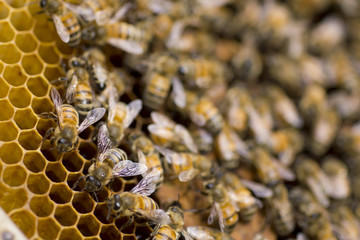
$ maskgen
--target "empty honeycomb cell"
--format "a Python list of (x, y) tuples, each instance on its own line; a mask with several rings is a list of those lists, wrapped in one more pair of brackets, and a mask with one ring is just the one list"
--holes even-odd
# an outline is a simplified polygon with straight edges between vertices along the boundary
[[(54, 41), (55, 37), (55, 34), (52, 34), (52, 32), (49, 27), (47, 22), (45, 21), (37, 21), (34, 28), (33, 32), (40, 42), (50, 42)], [(37, 10), (34, 11), (38, 11), (38, 7)], [(44, 15), (43, 17), (45, 17)]]
[(8, 17), (9, 13), (9, 9), (5, 4), (4, 2), (0, 2), (0, 19), (4, 19)]
[(21, 54), (16, 47), (12, 44), (1, 44), (0, 47), (0, 60), (8, 64), (12, 64), (16, 63), (20, 60)]
[(53, 219), (51, 218), (47, 218), (45, 219), (41, 219), (38, 221), (37, 232), (40, 238), (43, 239), (50, 240), (57, 239), (61, 228), (60, 228), (59, 224)]
[(85, 140), (90, 138), (91, 137), (92, 137), (94, 130), (94, 126), (91, 126), (89, 127), (79, 134), (79, 136), (81, 139), (85, 139)]
[(81, 157), (77, 152), (74, 151), (69, 153), (64, 154), (62, 161), (63, 164), (66, 169), (71, 172), (77, 172), (81, 170), (84, 163), (84, 161)]
[(109, 193), (107, 189), (108, 188), (102, 188), (100, 191), (96, 192), (96, 197), (95, 194), (91, 194), (90, 196), (95, 200), (93, 201), (104, 202), (108, 199)]
[(8, 213), (13, 210), (20, 208), (24, 206), (28, 199), (26, 190), (22, 188), (15, 188), (17, 189), (6, 187), (5, 185), (1, 185), (0, 188), (0, 205), (3, 210)]
[(12, 12), (10, 20), (15, 29), (19, 31), (23, 31), (30, 30), (32, 26), (33, 20), (25, 10), (20, 10), (22, 11), (16, 11)]
[(55, 121), (47, 119), (42, 119), (40, 118), (37, 123), (37, 124), (36, 128), (40, 135), (43, 136), (45, 135), (47, 131), (51, 128), (55, 128), (56, 126), (56, 125)]
[(70, 188), (73, 188), (75, 189), (73, 190), (78, 191), (78, 187), (74, 188), (75, 182), (76, 183), (80, 178), (81, 176), (82, 178), (82, 175), (77, 173), (76, 174), (70, 173), (67, 178), (67, 183)]
[[(122, 217), (120, 216), (116, 218), (115, 223), (116, 226), (122, 233), (127, 234), (133, 234), (135, 229), (135, 224), (128, 224), (129, 218), (127, 217)], [(126, 224), (128, 226), (123, 226)]]
[(18, 129), (17, 128), (14, 124), (13, 122), (9, 121), (5, 122), (0, 122), (0, 141), (6, 141), (4, 142), (11, 141), (17, 138), (18, 133)]
[(56, 40), (56, 46), (57, 46), (56, 50), (59, 51), (59, 55), (61, 52), (61, 54), (68, 55), (73, 55), (73, 54), (75, 50), (75, 49), (70, 47), (65, 43), (58, 38)]
[(130, 235), (125, 235), (123, 238), (123, 240), (137, 240), (134, 236)]
[(110, 186), (109, 186), (112, 191), (114, 192), (118, 192), (123, 191), (123, 189), (124, 185), (125, 185), (123, 180), (120, 178), (116, 178), (116, 180), (115, 178)]
[(35, 150), (39, 148), (42, 140), (42, 138), (38, 133), (36, 130), (22, 130), (20, 134), (18, 140), (20, 144), (24, 149), (29, 150)]
[(54, 205), (47, 196), (34, 196), (30, 201), (30, 208), (35, 215), (39, 217), (44, 217), (48, 216), (53, 212), (54, 206)]
[(102, 204), (97, 204), (95, 208), (94, 213), (95, 217), (102, 223), (106, 224), (111, 223), (107, 220), (107, 216), (109, 212), (109, 208), (107, 207), (107, 203), (100, 203)]
[(9, 120), (13, 117), (14, 114), (14, 110), (12, 106), (11, 105), (8, 100), (4, 99), (3, 99), (1, 100), (0, 101), (0, 110), (1, 108), (0, 115), (0, 121), (4, 121)]
[(18, 109), (15, 114), (14, 119), (14, 120), (19, 128), (22, 129), (30, 129), (34, 127), (36, 125), (37, 119), (33, 112), (30, 108), (26, 108), (28, 109)]
[(22, 70), (20, 66), (15, 65), (13, 66), (6, 66), (4, 70), (3, 76), (4, 78), (10, 85), (15, 86), (19, 86), (24, 84), (27, 79), (27, 77), (25, 73)]
[(96, 145), (92, 143), (86, 142), (81, 142), (78, 149), (80, 153), (80, 155), (84, 157), (85, 159), (90, 160), (96, 157), (97, 151)]
[(26, 84), (27, 84), (28, 89), (30, 90), (32, 94), (38, 97), (42, 97), (46, 95), (48, 90), (49, 85), (47, 81), (44, 78), (40, 77), (35, 77), (33, 78), (29, 78)]
[(27, 181), (27, 187), (32, 193), (37, 194), (43, 194), (47, 192), (49, 190), (50, 184), (46, 177), (42, 174), (30, 174)]
[(55, 213), (54, 215), (56, 220), (63, 226), (71, 226), (75, 224), (77, 220), (77, 214), (71, 206), (58, 206), (55, 211)]
[(43, 46), (41, 45), (38, 50), (38, 52), (40, 56), (46, 63), (53, 64), (57, 63), (59, 61), (59, 57), (57, 53), (55, 51), (53, 46)]
[(25, 235), (28, 239), (29, 238), (33, 236), (35, 232), (35, 227), (36, 225), (35, 220), (35, 216), (29, 211), (25, 210), (21, 210), (11, 214), (10, 217), (13, 221), (20, 229)]
[(100, 228), (100, 224), (99, 223), (94, 216), (90, 215), (84, 215), (86, 216), (81, 216), (77, 225), (77, 227), (84, 237), (85, 236), (94, 236), (98, 234)]
[(22, 67), (24, 68), (25, 72), (29, 74), (30, 75), (40, 74), (42, 72), (43, 68), (43, 64), (42, 62), (37, 55), (31, 54), (33, 55), (29, 55), (23, 56), (22, 61)]
[(58, 67), (52, 67), (48, 66), (45, 68), (44, 75), (49, 81), (57, 80), (56, 79), (62, 76), (64, 76), (64, 74), (60, 68)]
[(94, 206), (94, 202), (87, 192), (79, 192), (81, 193), (76, 193), (73, 198), (72, 203), (73, 207), (80, 213), (89, 213), (93, 210)]
[(8, 94), (10, 88), (9, 86), (6, 82), (1, 76), (0, 78), (0, 98), (5, 98)]
[(5, 168), (3, 172), (2, 177), (3, 182), (12, 187), (16, 187), (21, 185), (24, 184), (25, 180), (26, 180), (27, 174), (25, 170), (22, 166), (16, 165), (12, 166), (9, 166)]
[(53, 110), (53, 104), (52, 104), (50, 99), (46, 98), (34, 98), (32, 102), (31, 108), (33, 109), (36, 114), (40, 114), (44, 112), (52, 112)]
[(27, 0), (7, 0), (8, 4), (14, 8), (20, 8), (24, 6), (26, 1)]
[(100, 237), (102, 239), (120, 239), (120, 235), (118, 231), (114, 226), (110, 225), (111, 226), (104, 226), (101, 228)]
[(0, 36), (0, 42), (8, 42), (12, 40), (14, 38), (15, 34), (15, 33), (11, 26), (8, 22), (2, 21), (4, 22), (0, 22), (0, 31), (2, 34)]
[(7, 164), (14, 164), (19, 162), (22, 158), (23, 152), (19, 145), (15, 142), (9, 142), (7, 143), (3, 143), (0, 148), (0, 157), (1, 161), (6, 163)]
[(16, 88), (11, 88), (9, 94), (9, 99), (13, 106), (17, 107), (18, 108), (23, 108), (27, 107), (30, 103), (31, 101), (31, 97), (29, 92), (26, 88), (22, 87), (18, 87)]
[(46, 162), (46, 160), (42, 154), (38, 152), (34, 151), (27, 151), (24, 156), (23, 163), (30, 172), (36, 173), (40, 172), (44, 169)]
[(57, 162), (53, 163), (48, 163), (48, 164), (45, 171), (46, 176), (53, 182), (61, 182), (65, 181), (67, 175), (66, 171), (62, 165), (61, 163)]
[(64, 204), (70, 202), (72, 195), (73, 194), (71, 189), (66, 185), (61, 183), (57, 184), (53, 184), (50, 190), (49, 196), (55, 203), (60, 204)]
[(54, 149), (54, 146), (49, 143), (47, 143), (45, 142), (42, 147), (41, 151), (44, 157), (49, 161), (53, 162), (58, 160), (59, 159), (59, 155), (57, 153), (56, 149)]
[(17, 33), (15, 40), (16, 46), (23, 52), (28, 53), (32, 52), (36, 49), (37, 45), (37, 43), (34, 37), (29, 33)]
[(152, 231), (149, 227), (145, 226), (137, 226), (135, 231), (135, 235), (137, 239), (146, 239), (152, 232)]
[(70, 239), (75, 240), (82, 240), (83, 238), (79, 232), (76, 228), (64, 228), (66, 229), (62, 229), (61, 234), (60, 232), (59, 240), (66, 240)]

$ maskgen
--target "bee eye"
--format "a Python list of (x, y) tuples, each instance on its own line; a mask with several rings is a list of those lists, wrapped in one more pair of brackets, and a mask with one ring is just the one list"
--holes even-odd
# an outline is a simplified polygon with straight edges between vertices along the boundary
[(47, 0), (41, 0), (40, 3), (40, 7), (43, 8), (47, 5)]
[(183, 76), (186, 74), (186, 69), (184, 67), (180, 66), (178, 69), (178, 73)]
[(115, 202), (113, 210), (114, 209), (115, 210), (119, 210), (120, 208), (120, 202)]
[(205, 185), (205, 188), (207, 189), (211, 189), (215, 186), (214, 185), (213, 183), (209, 183)]
[(60, 138), (57, 143), (60, 144), (65, 144), (67, 142), (66, 139)]

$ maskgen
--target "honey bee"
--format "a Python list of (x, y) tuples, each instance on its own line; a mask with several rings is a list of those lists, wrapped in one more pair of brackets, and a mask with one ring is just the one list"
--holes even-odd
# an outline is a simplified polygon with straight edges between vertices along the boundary
[(98, 137), (98, 152), (97, 157), (94, 163), (89, 167), (87, 175), (80, 178), (74, 186), (74, 189), (81, 181), (85, 179), (85, 186), (83, 190), (94, 193), (97, 191), (101, 190), (102, 187), (108, 184), (111, 180), (115, 178), (122, 177), (134, 176), (142, 174), (146, 172), (148, 168), (144, 164), (136, 163), (132, 161), (127, 159), (127, 155), (122, 149), (116, 148), (111, 148), (111, 142), (109, 138), (109, 133), (105, 125), (102, 125), (99, 130)]
[(271, 122), (267, 121), (266, 116), (262, 115), (252, 104), (250, 104), (245, 107), (249, 120), (248, 124), (251, 132), (254, 136), (256, 142), (260, 144), (262, 144), (269, 145), (271, 141), (271, 132), (272, 126)]
[(172, 82), (175, 81), (174, 76), (177, 67), (177, 63), (175, 59), (171, 56), (167, 55), (161, 55), (155, 58), (155, 64), (152, 66), (150, 65), (149, 69), (145, 75), (145, 79), (146, 85), (144, 90), (143, 99), (145, 105), (151, 109), (157, 110), (162, 107), (169, 93)]
[(340, 240), (354, 240), (359, 239), (360, 235), (360, 232), (358, 228), (359, 224), (360, 224), (359, 221), (353, 212), (348, 206), (341, 204), (342, 205), (332, 207), (330, 208), (330, 212), (331, 220), (335, 236)]
[(333, 187), (326, 174), (322, 170), (318, 164), (318, 163), (309, 158), (301, 157), (297, 161), (295, 170), (298, 181), (302, 184), (308, 187), (311, 192), (313, 193), (316, 198), (323, 206), (328, 207), (330, 203), (328, 197), (331, 193)]
[(255, 214), (258, 209), (262, 207), (262, 203), (257, 199), (253, 197), (250, 191), (252, 191), (256, 197), (261, 198), (269, 198), (273, 196), (272, 190), (258, 183), (243, 179), (241, 179), (235, 174), (231, 172), (226, 172), (221, 178), (220, 182), (224, 185), (231, 199), (236, 205), (239, 210), (239, 216), (242, 221), (247, 222), (251, 221)]
[(69, 152), (76, 148), (78, 141), (78, 134), (85, 130), (88, 127), (102, 118), (106, 110), (103, 108), (97, 108), (92, 110), (88, 113), (86, 117), (79, 126), (79, 117), (78, 113), (74, 107), (70, 105), (62, 103), (61, 96), (55, 88), (51, 88), (51, 96), (56, 112), (56, 116), (58, 125), (55, 129), (53, 128), (49, 129), (44, 136), (43, 141), (45, 140), (53, 133), (54, 136), (50, 139), (52, 144), (56, 145), (57, 152), (62, 153)]
[(273, 213), (272, 226), (276, 233), (280, 236), (285, 236), (289, 234), (293, 231), (295, 227), (295, 223), (294, 214), (292, 210), (292, 206), (290, 202), (287, 189), (283, 183), (281, 181), (275, 185), (271, 187), (273, 193), (273, 197), (269, 199), (270, 205), (272, 208)]
[(155, 124), (148, 125), (148, 129), (150, 133), (151, 137), (155, 144), (165, 147), (174, 147), (178, 149), (183, 149), (178, 145), (182, 145), (193, 153), (198, 153), (198, 150), (191, 135), (188, 131), (183, 125), (175, 123), (174, 121), (163, 114), (158, 112), (151, 112), (151, 117)]
[(330, 222), (330, 218), (326, 210), (320, 205), (312, 194), (307, 190), (303, 188), (299, 187), (294, 187), (290, 192), (290, 198), (296, 212), (295, 217), (297, 222), (301, 229), (310, 239), (314, 239), (318, 240), (323, 239), (331, 240), (335, 240), (336, 238), (333, 233), (332, 227)]
[(190, 132), (193, 138), (199, 152), (199, 153), (204, 154), (211, 152), (213, 148), (214, 141), (213, 137), (209, 132), (202, 128), (194, 127), (196, 128), (191, 129)]
[(348, 177), (348, 170), (345, 164), (338, 159), (333, 157), (328, 157), (323, 161), (322, 168), (323, 170), (325, 174), (326, 174), (331, 186), (331, 191), (329, 194), (332, 198), (337, 199), (346, 199), (350, 194), (350, 181)]
[(215, 142), (215, 147), (217, 155), (225, 168), (234, 168), (238, 166), (240, 162), (240, 158), (249, 159), (249, 152), (246, 143), (229, 127), (226, 124), (221, 131), (216, 137)]
[(190, 226), (186, 228), (186, 229), (190, 236), (195, 240), (232, 240), (232, 239), (228, 234), (212, 228), (203, 226)]
[(109, 130), (110, 139), (112, 142), (113, 146), (118, 146), (120, 143), (124, 135), (124, 132), (130, 125), (139, 113), (142, 107), (142, 101), (138, 99), (133, 101), (126, 105), (126, 104), (117, 100), (118, 98), (116, 92), (116, 88), (114, 87), (110, 90), (109, 105), (109, 111), (108, 115), (107, 126)]
[(337, 137), (336, 142), (337, 147), (342, 151), (343, 151), (347, 154), (355, 155), (356, 156), (360, 151), (360, 123), (358, 122), (357, 122), (352, 125), (346, 125), (341, 128)]
[(137, 131), (133, 131), (135, 132), (130, 133), (128, 137), (132, 150), (132, 151), (137, 153), (138, 161), (148, 167), (148, 172), (144, 173), (145, 175), (149, 173), (155, 169), (159, 172), (160, 177), (158, 178), (157, 187), (158, 188), (160, 187), (164, 179), (164, 172), (160, 158), (159, 154), (156, 151), (152, 141), (141, 132)]
[(129, 221), (122, 227), (127, 225), (132, 222), (135, 214), (141, 215), (147, 217), (151, 219), (155, 211), (159, 209), (158, 204), (151, 198), (147, 196), (151, 195), (156, 189), (156, 184), (160, 176), (158, 170), (154, 170), (148, 174), (130, 191), (125, 191), (119, 194), (114, 194), (108, 199), (107, 204), (109, 209), (108, 218), (109, 219), (111, 211), (114, 211), (115, 216), (123, 216), (130, 217)]
[(81, 40), (81, 27), (79, 22), (75, 14), (70, 10), (66, 6), (62, 1), (58, 0), (40, 0), (40, 6), (45, 13), (51, 17), (54, 23), (57, 32), (61, 40), (66, 43), (71, 47), (75, 47), (79, 45)]
[(140, 55), (144, 53), (146, 48), (146, 45), (150, 37), (147, 35), (149, 35), (145, 29), (147, 27), (139, 27), (125, 22), (109, 21), (108, 23), (102, 26), (90, 26), (86, 28), (82, 31), (83, 39), (92, 43), (95, 43), (99, 45), (109, 44), (126, 52), (132, 54), (136, 55)]
[(166, 160), (164, 163), (165, 170), (173, 176), (177, 176), (181, 182), (187, 182), (191, 180), (197, 176), (205, 177), (210, 176), (213, 168), (213, 163), (206, 157), (202, 155), (198, 154), (183, 152), (179, 153), (159, 146), (154, 147), (164, 156)]

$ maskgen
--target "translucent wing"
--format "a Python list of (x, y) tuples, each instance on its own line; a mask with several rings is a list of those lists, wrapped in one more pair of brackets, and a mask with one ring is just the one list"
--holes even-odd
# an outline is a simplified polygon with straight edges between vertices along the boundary
[(101, 11), (98, 11), (95, 13), (95, 17), (94, 17), (97, 24), (97, 25), (102, 26), (108, 22), (111, 17), (113, 13), (113, 9), (112, 8), (108, 8)]
[(90, 8), (85, 7), (81, 5), (76, 5), (65, 2), (62, 3), (67, 7), (67, 8), (83, 18), (85, 21), (90, 22), (94, 20), (95, 20), (95, 16), (93, 12)]
[(151, 118), (155, 124), (161, 126), (161, 127), (170, 128), (174, 128), (176, 125), (176, 123), (168, 117), (162, 113), (153, 111), (152, 113), (151, 111)]
[(144, 196), (148, 196), (152, 194), (156, 189), (156, 185), (160, 177), (160, 171), (154, 169), (141, 180), (131, 191), (133, 193), (139, 194)]
[(244, 141), (231, 129), (229, 129), (230, 133), (229, 131), (230, 138), (234, 141), (236, 147), (236, 151), (242, 156), (245, 157), (249, 157), (249, 152), (247, 147)]
[(216, 0), (212, 1), (202, 0), (197, 0), (197, 2), (205, 8), (213, 8), (220, 7), (228, 3), (234, 1), (232, 0)]
[(170, 150), (159, 146), (155, 146), (156, 150), (160, 152), (163, 156), (164, 155), (168, 163), (173, 164), (179, 165), (183, 165), (186, 164), (186, 159), (176, 152)]
[(149, 126), (148, 124), (148, 129), (151, 134), (158, 136), (162, 138), (164, 138), (168, 140), (173, 140), (175, 138), (174, 133), (174, 132), (166, 128), (164, 128), (160, 126), (154, 124), (150, 124)]
[(98, 80), (100, 82), (104, 83), (106, 80), (108, 75), (108, 71), (99, 63), (94, 63), (92, 69), (93, 67), (94, 74)]
[(122, 161), (121, 161), (115, 165), (112, 171), (112, 176), (115, 177), (122, 177), (135, 176), (140, 175), (144, 173), (148, 170), (147, 166), (143, 164), (134, 162), (130, 160), (124, 160)]
[(105, 108), (97, 108), (92, 110), (87, 114), (87, 115), (85, 119), (83, 121), (77, 130), (78, 134), (82, 132), (84, 130), (90, 126), (94, 123), (101, 119), (104, 115), (106, 111)]
[(306, 182), (309, 188), (316, 198), (324, 207), (328, 207), (329, 205), (329, 200), (321, 186), (319, 182), (317, 181), (312, 177), (308, 177), (306, 180)]
[(102, 125), (99, 130), (98, 135), (97, 143), (98, 151), (98, 159), (101, 163), (105, 158), (106, 156), (106, 152), (111, 148), (111, 142), (109, 138), (109, 133), (107, 128), (106, 125)]
[[(211, 236), (209, 232), (210, 230), (209, 229), (205, 227), (189, 226), (188, 228), (187, 226), (187, 231), (190, 235), (196, 239), (211, 240), (215, 240), (215, 238)], [(208, 229), (209, 231), (207, 231)]]
[(334, 190), (336, 186), (332, 184), (331, 180), (329, 179), (325, 173), (321, 170), (317, 172), (320, 183), (326, 194), (331, 195), (331, 194)]
[(139, 55), (143, 54), (145, 49), (144, 48), (140, 43), (134, 41), (121, 39), (117, 38), (108, 38), (107, 41), (107, 43), (117, 48), (121, 49), (126, 52), (131, 53), (129, 54)]
[(184, 21), (178, 20), (180, 21), (176, 21), (173, 25), (170, 33), (168, 38), (166, 42), (166, 47), (170, 49), (172, 48), (176, 48), (176, 47), (178, 44), (182, 34), (184, 30), (185, 25)]
[(117, 91), (115, 87), (113, 86), (111, 86), (109, 90), (109, 106), (108, 121), (113, 121), (113, 120), (115, 116), (115, 112), (114, 110), (116, 106), (116, 104), (118, 97)]
[(210, 225), (213, 223), (218, 214), (217, 208), (216, 204), (218, 203), (214, 203), (211, 208), (209, 216), (207, 220), (207, 224)]
[[(160, 209), (158, 209), (150, 211), (150, 213), (145, 213), (145, 210), (143, 215), (149, 219), (153, 222), (157, 224), (166, 225), (167, 225), (171, 223), (171, 219), (170, 218), (164, 210)], [(141, 211), (140, 212), (141, 214)]]
[(141, 102), (140, 98), (129, 103), (126, 108), (127, 109), (127, 113), (124, 122), (124, 127), (127, 128), (133, 121), (139, 113), (142, 107), (142, 100)]
[(242, 178), (241, 182), (254, 193), (257, 197), (264, 198), (269, 198), (273, 196), (273, 191), (269, 188), (261, 184), (251, 181), (243, 179)]
[[(142, 151), (140, 150), (137, 151), (138, 162), (148, 167), (149, 169), (148, 161), (147, 163), (146, 157)], [(142, 175), (144, 178), (147, 173), (148, 172), (146, 172), (142, 174)]]
[(55, 88), (51, 88), (51, 97), (54, 105), (55, 111), (56, 109), (56, 114), (58, 118), (59, 124), (60, 125), (62, 124), (63, 118), (61, 112), (61, 108), (62, 102), (61, 97), (59, 93)]
[(65, 26), (62, 22), (59, 16), (53, 14), (52, 17), (57, 32), (60, 38), (63, 42), (68, 43), (70, 39), (70, 34), (66, 27)]
[(335, 176), (337, 177), (333, 177), (329, 178), (330, 182), (325, 184), (330, 184), (332, 187), (331, 191), (329, 194), (332, 198), (339, 199), (343, 199), (349, 196), (350, 192), (350, 188), (349, 181), (347, 177), (348, 176)]
[(182, 109), (185, 108), (186, 104), (186, 97), (185, 90), (182, 83), (181, 82), (178, 77), (174, 77), (172, 80), (172, 90), (171, 95), (174, 102), (176, 106)]
[(73, 103), (74, 98), (77, 84), (78, 84), (78, 79), (76, 75), (73, 75), (70, 83), (68, 87), (67, 88), (65, 97), (66, 97), (67, 104), (68, 103), (70, 104)]
[(279, 173), (281, 177), (281, 178), (287, 181), (294, 181), (296, 178), (296, 176), (294, 172), (290, 169), (286, 167), (282, 164), (276, 160), (274, 159), (273, 158), (273, 162), (276, 166)]
[(191, 180), (199, 173), (198, 170), (194, 169), (189, 169), (191, 170), (184, 171), (180, 173), (178, 177), (181, 182), (187, 182)]
[(304, 233), (298, 233), (296, 237), (296, 240), (308, 240), (308, 239)]
[(113, 23), (117, 22), (121, 19), (122, 19), (132, 6), (132, 4), (131, 3), (127, 3), (119, 9), (109, 21), (109, 23)]
[(205, 125), (206, 123), (206, 118), (202, 115), (197, 113), (196, 110), (195, 108), (194, 110), (194, 106), (189, 113), (189, 115), (192, 121), (197, 125), (201, 127)]
[(194, 153), (198, 153), (198, 149), (192, 137), (188, 131), (185, 127), (179, 124), (178, 123), (175, 127), (174, 131), (176, 136), (180, 138), (182, 142), (190, 151)]
[(148, 8), (154, 13), (158, 14), (162, 14), (169, 13), (171, 9), (172, 9), (174, 4), (170, 1), (166, 0), (149, 0), (148, 3)]
[(193, 239), (186, 230), (182, 230), (181, 232), (183, 236), (185, 239), (186, 240), (193, 240)]

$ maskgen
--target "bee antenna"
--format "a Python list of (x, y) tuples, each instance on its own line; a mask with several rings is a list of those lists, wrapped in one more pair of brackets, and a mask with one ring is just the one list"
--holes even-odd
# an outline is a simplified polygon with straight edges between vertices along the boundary
[(95, 197), (96, 202), (99, 202), (98, 198), (95, 191), (93, 191), (93, 193)]
[[(76, 181), (74, 185), (71, 189), (74, 190), (85, 177), (86, 176), (83, 176), (81, 177)], [(85, 187), (81, 190), (82, 192), (85, 188)]]
[(32, 4), (37, 4), (38, 2), (39, 1), (35, 1), (27, 3), (26, 2), (25, 6), (34, 5)]
[(108, 213), (106, 219), (108, 221), (109, 221), (111, 212), (111, 208), (108, 208)]

